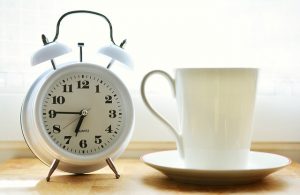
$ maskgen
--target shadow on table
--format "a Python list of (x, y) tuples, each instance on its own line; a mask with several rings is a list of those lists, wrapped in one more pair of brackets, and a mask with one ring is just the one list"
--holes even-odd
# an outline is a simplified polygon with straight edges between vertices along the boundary
[(99, 174), (86, 174), (72, 175), (74, 174), (66, 175), (52, 176), (50, 182), (47, 182), (46, 179), (40, 180), (36, 186), (36, 190), (41, 193), (45, 192), (49, 194), (49, 193), (53, 194), (57, 193), (61, 194), (62, 193), (70, 194), (71, 193), (82, 194), (86, 194), (86, 193), (91, 191), (95, 186), (101, 187), (101, 191), (106, 192), (104, 191), (108, 191), (112, 188), (117, 187), (119, 183), (119, 179), (115, 178), (114, 174), (105, 174), (101, 173)]
[(273, 192), (284, 191), (287, 186), (286, 182), (279, 178), (275, 177), (267, 177), (264, 179), (255, 183), (238, 185), (222, 186), (208, 186), (197, 184), (182, 183), (171, 179), (163, 175), (159, 176), (146, 176), (143, 180), (144, 184), (150, 186), (159, 190), (171, 192), (171, 191), (178, 192), (201, 192), (224, 193), (240, 193), (245, 192), (249, 193), (268, 192)]

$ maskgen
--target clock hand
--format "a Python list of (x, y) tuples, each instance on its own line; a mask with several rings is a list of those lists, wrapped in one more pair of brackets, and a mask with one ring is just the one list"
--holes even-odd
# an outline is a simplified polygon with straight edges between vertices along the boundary
[(78, 116), (80, 117), (77, 117), (71, 120), (73, 121), (70, 122), (61, 129), (63, 129), (67, 127), (73, 123), (79, 118), (82, 116)]
[(60, 111), (53, 111), (57, 114), (79, 114), (80, 116), (81, 112), (74, 112)]
[(87, 116), (88, 112), (87, 110), (83, 110), (81, 111), (81, 115), (79, 119), (79, 120), (75, 129), (75, 135), (76, 137), (78, 133), (84, 118)]
[[(82, 116), (78, 116), (80, 117), (76, 117), (74, 118), (63, 127), (62, 129), (64, 129), (73, 123), (79, 118)], [(89, 111), (90, 111), (91, 108), (90, 108), (88, 109), (86, 110)], [(80, 113), (81, 113), (81, 112), (80, 111)]]
[(81, 125), (83, 121), (83, 119), (86, 117), (83, 115), (82, 114), (75, 129), (75, 135), (76, 137), (78, 133)]

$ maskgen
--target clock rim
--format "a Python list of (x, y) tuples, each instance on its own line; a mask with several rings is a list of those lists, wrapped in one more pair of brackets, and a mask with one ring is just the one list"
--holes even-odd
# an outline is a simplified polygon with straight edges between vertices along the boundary
[[(129, 142), (133, 132), (134, 120), (134, 111), (132, 99), (126, 86), (114, 73), (98, 65), (84, 62), (78, 62), (74, 63), (70, 62), (60, 66), (54, 71), (47, 71), (38, 78), (35, 86), (32, 85), (33, 89), (32, 91), (36, 91), (34, 100), (32, 100), (32, 107), (34, 122), (39, 135), (36, 135), (39, 140), (39, 144), (41, 144), (45, 147), (43, 152), (47, 151), (50, 156), (50, 158), (40, 154), (41, 152), (32, 143), (28, 144), (28, 137), (26, 134), (24, 137), (28, 145), (36, 156), (49, 166), (51, 165), (53, 159), (59, 159), (67, 164), (63, 169), (64, 171), (76, 173), (89, 172), (103, 167), (105, 159), (109, 157), (114, 159), (120, 155), (125, 149)], [(93, 71), (97, 70), (100, 76), (108, 81), (117, 88), (124, 103), (122, 110), (125, 117), (125, 126), (121, 129), (121, 133), (115, 142), (103, 151), (92, 154), (76, 154), (66, 151), (60, 147), (49, 137), (43, 124), (42, 115), (42, 106), (43, 98), (52, 84), (68, 73), (75, 72), (81, 73), (80, 72), (80, 70), (84, 69), (83, 73), (96, 73)], [(87, 166), (80, 168), (84, 171), (73, 170), (72, 166)], [(92, 168), (92, 170), (86, 170), (92, 167), (92, 164), (98, 168)], [(22, 129), (23, 135), (27, 132)], [(95, 165), (96, 162), (99, 166)], [(72, 170), (68, 170), (69, 167)]]

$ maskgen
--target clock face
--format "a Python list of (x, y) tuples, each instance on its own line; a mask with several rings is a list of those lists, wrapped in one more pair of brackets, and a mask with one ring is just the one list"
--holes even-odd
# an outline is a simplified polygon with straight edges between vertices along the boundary
[(57, 146), (64, 150), (74, 154), (87, 155), (98, 153), (103, 151), (113, 144), (118, 138), (124, 125), (124, 119), (122, 111), (124, 103), (121, 97), (120, 91), (111, 83), (98, 74), (88, 72), (84, 73), (73, 72), (61, 76), (52, 83), (49, 88), (45, 89), (45, 93), (43, 97), (41, 109), (42, 117), (42, 122), (47, 135)]

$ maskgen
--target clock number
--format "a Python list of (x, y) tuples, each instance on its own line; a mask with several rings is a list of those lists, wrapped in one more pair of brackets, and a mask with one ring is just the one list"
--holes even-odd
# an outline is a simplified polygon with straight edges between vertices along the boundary
[(105, 129), (106, 132), (111, 133), (112, 133), (112, 131), (111, 124), (109, 127)]
[(69, 144), (70, 142), (70, 140), (72, 136), (64, 136), (64, 140), (67, 140), (65, 144)]
[(53, 102), (51, 103), (56, 104), (63, 104), (65, 102), (65, 98), (62, 96), (55, 96), (52, 98)]
[(79, 146), (82, 148), (86, 148), (87, 146), (87, 141), (84, 139), (83, 139), (79, 142)]
[(105, 103), (112, 103), (112, 96), (108, 95), (106, 95), (105, 98), (106, 102), (105, 100)]
[(100, 86), (98, 85), (96, 85), (96, 93), (100, 93)]
[(109, 110), (109, 117), (111, 118), (115, 118), (116, 116), (116, 110)]
[(63, 85), (63, 92), (73, 92), (72, 89), (72, 84), (68, 85), (64, 84), (66, 85)]
[(95, 144), (99, 144), (103, 142), (102, 141), (101, 136), (95, 136)]
[(48, 114), (49, 112), (49, 115), (50, 118), (55, 118), (56, 117), (56, 113), (55, 110), (49, 110)]
[(53, 133), (57, 134), (60, 133), (61, 129), (60, 130), (60, 125), (53, 125)]
[(81, 81), (77, 81), (78, 85), (78, 89), (89, 89), (89, 81), (85, 80)]

